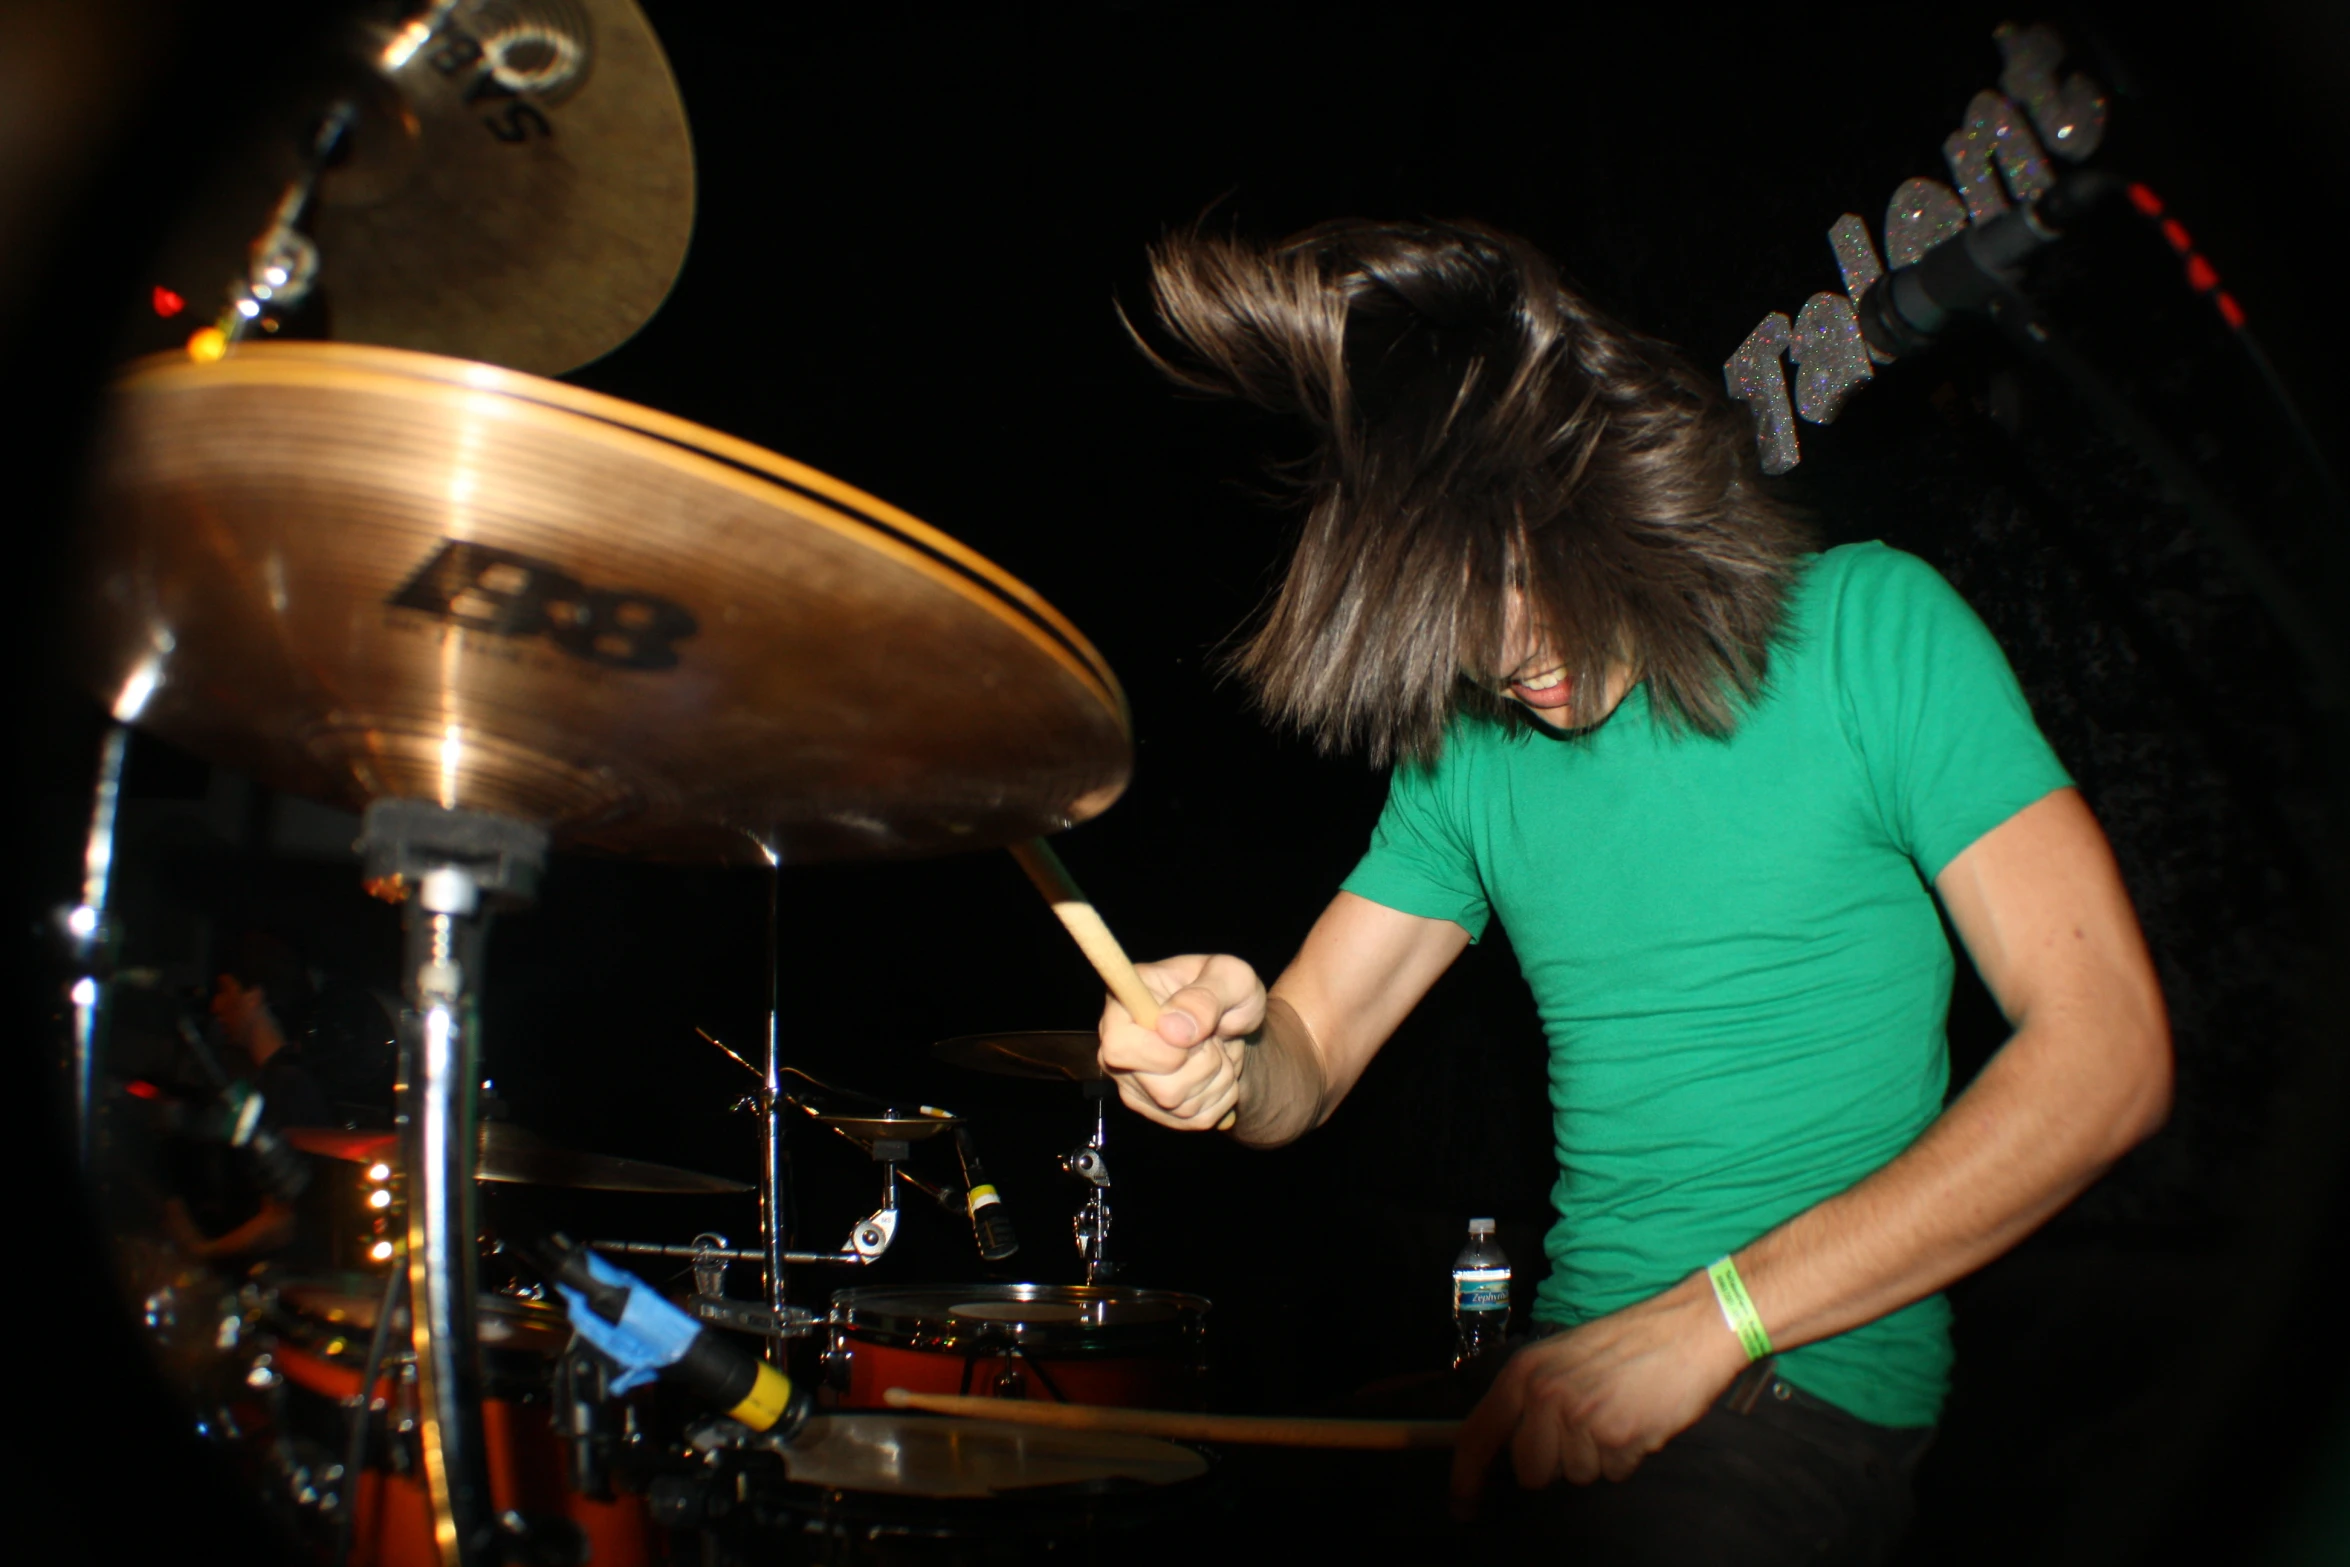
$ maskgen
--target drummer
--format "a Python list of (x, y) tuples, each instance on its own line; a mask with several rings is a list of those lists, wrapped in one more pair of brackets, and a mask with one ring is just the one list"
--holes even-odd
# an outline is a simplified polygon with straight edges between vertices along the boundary
[[(1231, 662), (1275, 721), (1395, 770), (1370, 848), (1271, 988), (1239, 957), (1187, 954), (1142, 968), (1167, 1005), (1153, 1032), (1110, 1003), (1099, 1053), (1129, 1107), (1160, 1123), (1277, 1147), (1323, 1123), (1434, 980), (1499, 917), (1544, 1017), (1559, 1173), (1535, 1341), (1509, 1360), (1463, 1431), (1455, 1500), (1469, 1508), (1505, 1454), (1543, 1532), (1608, 1561), (1879, 1561), (1897, 1538), (1952, 1364), (1946, 1285), (2016, 1244), (2164, 1121), (2172, 1087), (2166, 1009), (2103, 833), (2046, 743), (1999, 648), (1958, 595), (1923, 561), (1874, 543), (1813, 552), (1804, 527), (1760, 483), (1750, 422), (1709, 374), (1594, 308), (1525, 241), (1475, 225), (1339, 223), (1266, 247), (1192, 232), (1153, 253), (1153, 293), (1178, 382), (1303, 417), (1315, 432), (1303, 531), (1278, 592)], [(1973, 1083), (1947, 1105), (1944, 1025), (1953, 972), (1935, 897), (2014, 1030)]]
[[(301, 1043), (313, 1020), (318, 995), (308, 971), (290, 944), (265, 931), (250, 928), (231, 943), (208, 1008), (229, 1075), (249, 1082), (261, 1096), (263, 1120), (273, 1127), (325, 1125), (335, 1119), (329, 1102), (310, 1067)], [(240, 1261), (284, 1253), (295, 1243), (299, 1227), (295, 1207), (257, 1179), (246, 1161), (214, 1142), (190, 1142), (175, 1161), (174, 1184), (180, 1194), (165, 1200), (163, 1220), (183, 1255), (207, 1261)]]

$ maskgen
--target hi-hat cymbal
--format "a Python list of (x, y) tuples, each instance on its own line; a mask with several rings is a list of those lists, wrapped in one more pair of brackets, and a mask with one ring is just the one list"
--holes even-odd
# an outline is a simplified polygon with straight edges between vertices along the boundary
[(572, 845), (657, 858), (760, 861), (913, 855), (985, 847), (1060, 829), (1104, 810), (1124, 788), (1131, 762), (1126, 702), (1100, 655), (1035, 593), (972, 552), (895, 508), (776, 454), (638, 406), (485, 366), (345, 343), (250, 344), (211, 365), (168, 354), (137, 363), (117, 386), (80, 581), (83, 677), (115, 714), (274, 787), (354, 808), (380, 797), (408, 797), (539, 821)]
[[(596, 1190), (678, 1194), (740, 1193), (753, 1189), (743, 1183), (664, 1164), (564, 1149), (510, 1122), (484, 1122), (481, 1126), (481, 1154), (476, 1178), (492, 1182)], [(313, 1127), (289, 1129), (282, 1134), (288, 1144), (307, 1153), (351, 1163), (398, 1162), (398, 1138), (396, 1133)]]
[(809, 1112), (812, 1120), (869, 1149), (878, 1140), (915, 1141), (928, 1139), (949, 1131), (960, 1124), (960, 1118), (948, 1112), (927, 1108), (915, 1115), (896, 1114), (862, 1115)]
[(933, 1057), (952, 1064), (994, 1074), (1046, 1080), (1097, 1081), (1107, 1077), (1098, 1060), (1099, 1037), (1091, 1031), (1031, 1031), (956, 1037), (932, 1045)]
[(151, 330), (184, 339), (191, 323), (216, 313), (289, 181), (300, 171), (306, 124), (332, 100), (347, 99), (358, 111), (340, 159), (320, 176), (312, 219), (326, 332), (334, 338), (486, 360), (530, 373), (557, 375), (610, 352), (656, 313), (681, 269), (694, 225), (693, 147), (677, 87), (655, 34), (634, 0), (459, 0), (431, 38), (420, 41), (389, 20), (360, 26), (299, 102), (272, 118), (264, 140), (234, 157), (192, 209), (191, 226), (168, 247), (151, 281), (184, 296), (192, 313)]

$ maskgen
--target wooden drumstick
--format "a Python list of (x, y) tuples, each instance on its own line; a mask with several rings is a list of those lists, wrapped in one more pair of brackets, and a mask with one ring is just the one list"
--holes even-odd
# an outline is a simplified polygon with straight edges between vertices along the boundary
[(1164, 1440), (1364, 1450), (1421, 1449), (1456, 1446), (1460, 1420), (1349, 1419), (1234, 1416), (927, 1393), (892, 1387), (882, 1395), (887, 1406), (1020, 1424), (1152, 1437)]
[[(1010, 851), (1061, 921), (1115, 999), (1146, 1029), (1154, 1029), (1162, 1010), (1141, 979), (1123, 949), (1050, 844), (1040, 838), (1013, 843)], [(1236, 1111), (1231, 1111), (1220, 1121), (1217, 1130), (1228, 1130), (1236, 1123)]]
[(1161, 1008), (1143, 983), (1126, 954), (1052, 847), (1042, 838), (1013, 843), (1010, 850), (1032, 882), (1052, 908), (1111, 993), (1143, 1028), (1154, 1028)]

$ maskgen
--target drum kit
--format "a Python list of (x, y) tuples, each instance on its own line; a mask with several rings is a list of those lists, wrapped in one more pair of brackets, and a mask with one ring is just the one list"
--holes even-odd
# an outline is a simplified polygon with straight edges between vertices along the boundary
[[(476, 1021), (487, 922), (531, 905), (550, 844), (640, 859), (767, 866), (815, 861), (936, 854), (1018, 844), (1092, 818), (1119, 797), (1131, 768), (1130, 716), (1115, 676), (1066, 618), (990, 561), (889, 504), (778, 454), (674, 417), (547, 379), (611, 349), (657, 309), (682, 263), (695, 199), (687, 121), (658, 42), (631, 0), (439, 0), (361, 26), (295, 135), (233, 166), (163, 266), (185, 343), (133, 361), (115, 383), (73, 580), (79, 676), (116, 720), (101, 755), (81, 902), (62, 916), (78, 964), (72, 1057), (85, 1158), (104, 1110), (115, 810), (129, 731), (145, 731), (276, 789), (360, 812), (361, 884), (403, 910), (400, 1106), (395, 1129), (277, 1128), (297, 1154), (365, 1170), (374, 1240), (352, 1271), (223, 1279), (146, 1240), (125, 1243), (157, 1353), (202, 1394), (203, 1427), (253, 1454), (318, 1559), (413, 1567), (513, 1559), (626, 1565), (663, 1558), (674, 1530), (701, 1531), (712, 1555), (848, 1551), (856, 1541), (1095, 1535), (1199, 1484), (1213, 1467), (1199, 1449), (1158, 1438), (934, 1416), (887, 1407), (890, 1392), (1198, 1409), (1207, 1301), (1111, 1283), (1107, 1094), (1090, 1033), (971, 1036), (935, 1049), (962, 1067), (1080, 1084), (1092, 1134), (1061, 1162), (1084, 1192), (1074, 1231), (1086, 1282), (840, 1290), (825, 1320), (785, 1298), (790, 1267), (868, 1264), (891, 1246), (903, 1184), (971, 1213), (984, 1255), (1008, 1255), (1012, 1240), (960, 1117), (832, 1090), (786, 1063), (771, 994), (763, 1062), (725, 1050), (759, 1079), (761, 1244), (591, 1242), (599, 1257), (682, 1257), (696, 1278), (687, 1319), (780, 1371), (795, 1340), (826, 1338), (820, 1409), (803, 1420), (692, 1408), (666, 1380), (638, 1386), (584, 1331), (578, 1298), (531, 1276), (532, 1238), (485, 1250), (479, 1182), (667, 1194), (747, 1190), (693, 1171), (566, 1149), (481, 1113)], [(882, 1204), (832, 1253), (792, 1249), (787, 1136), (812, 1122), (882, 1165)], [(906, 1169), (915, 1144), (945, 1140), (962, 1156), (959, 1192)], [(757, 1300), (726, 1293), (735, 1263), (760, 1273)], [(247, 1112), (228, 1140), (272, 1136)]]

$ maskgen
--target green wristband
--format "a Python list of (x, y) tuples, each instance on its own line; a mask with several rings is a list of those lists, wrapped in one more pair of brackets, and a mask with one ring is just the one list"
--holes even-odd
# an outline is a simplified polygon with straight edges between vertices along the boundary
[(1722, 1314), (1730, 1330), (1739, 1338), (1750, 1363), (1773, 1354), (1773, 1346), (1731, 1257), (1726, 1255), (1709, 1266), (1707, 1274)]

